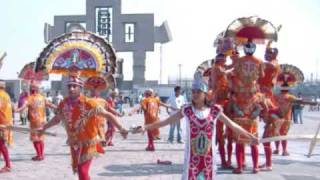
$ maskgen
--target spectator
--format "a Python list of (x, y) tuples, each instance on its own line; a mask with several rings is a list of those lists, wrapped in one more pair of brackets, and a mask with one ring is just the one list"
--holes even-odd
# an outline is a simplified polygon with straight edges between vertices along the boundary
[[(181, 109), (184, 104), (186, 104), (186, 101), (183, 95), (181, 95), (181, 88), (180, 86), (176, 86), (174, 89), (174, 95), (169, 98), (167, 102), (172, 107), (177, 109)], [(182, 133), (181, 128), (180, 121), (178, 121), (175, 123), (170, 124), (170, 127), (168, 141), (169, 143), (173, 143), (174, 137), (174, 133), (176, 127), (177, 129), (177, 142), (180, 143), (184, 143), (182, 142), (181, 131)], [(177, 112), (178, 112), (178, 110), (174, 111), (169, 111), (168, 107), (167, 110), (167, 111), (170, 116), (171, 114), (171, 116)]]
[[(297, 123), (295, 124), (299, 123), (298, 120), (298, 119), (300, 120), (300, 124), (303, 124), (302, 113), (304, 106), (301, 104), (295, 103), (293, 106), (294, 111), (294, 115), (293, 117), (294, 123)], [(301, 93), (299, 91), (298, 96), (299, 97), (297, 98), (302, 99)]]

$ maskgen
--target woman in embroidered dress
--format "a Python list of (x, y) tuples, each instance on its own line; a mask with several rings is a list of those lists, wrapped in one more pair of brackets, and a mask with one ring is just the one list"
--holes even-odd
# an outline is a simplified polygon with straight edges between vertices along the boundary
[(215, 153), (215, 126), (217, 119), (223, 122), (228, 127), (232, 129), (234, 133), (241, 135), (248, 139), (249, 143), (258, 144), (258, 138), (243, 129), (228, 118), (223, 112), (221, 107), (217, 105), (209, 105), (206, 99), (208, 88), (207, 84), (199, 80), (195, 80), (192, 86), (192, 104), (187, 105), (175, 114), (164, 120), (147, 125), (143, 128), (136, 130), (136, 132), (144, 132), (156, 128), (162, 127), (178, 121), (184, 117), (187, 119), (186, 138), (187, 138), (185, 151), (184, 170), (182, 177), (183, 180), (198, 180), (196, 179), (210, 180), (214, 179), (216, 173), (215, 170), (215, 166), (216, 162), (214, 157)]

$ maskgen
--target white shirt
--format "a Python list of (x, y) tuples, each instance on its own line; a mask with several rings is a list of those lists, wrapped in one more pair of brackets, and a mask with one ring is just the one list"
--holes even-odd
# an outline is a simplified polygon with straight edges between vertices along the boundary
[[(181, 109), (183, 105), (187, 104), (186, 103), (186, 101), (184, 97), (185, 96), (180, 95), (177, 97), (174, 95), (170, 97), (167, 102), (168, 103), (173, 107), (179, 109)], [(171, 115), (175, 113), (177, 111), (171, 111), (170, 113)]]

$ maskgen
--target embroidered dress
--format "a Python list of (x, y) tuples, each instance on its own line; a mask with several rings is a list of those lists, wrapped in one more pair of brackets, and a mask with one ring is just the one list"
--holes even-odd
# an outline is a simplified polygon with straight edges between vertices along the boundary
[[(28, 96), (27, 100), (28, 110), (28, 117), (30, 124), (30, 128), (32, 129), (36, 129), (41, 128), (46, 121), (45, 109), (46, 107), (46, 101), (45, 97), (38, 93), (34, 94), (32, 94)], [(30, 140), (34, 142), (35, 141), (40, 141), (44, 140), (44, 135), (41, 135), (37, 133), (32, 133), (34, 132), (30, 133)]]
[(215, 147), (215, 136), (214, 134), (216, 121), (221, 111), (222, 111), (220, 107), (215, 105), (209, 108), (205, 108), (205, 109), (201, 111), (197, 110), (191, 105), (186, 105), (182, 110), (183, 115), (186, 119), (186, 141), (185, 150), (184, 167), (184, 171), (182, 176), (182, 180), (213, 180), (216, 174)]
[(73, 171), (76, 172), (77, 170), (77, 166), (88, 160), (90, 160), (95, 156), (99, 154), (100, 145), (98, 135), (99, 131), (98, 126), (99, 123), (97, 117), (98, 112), (104, 107), (99, 106), (96, 102), (91, 99), (84, 96), (85, 95), (80, 95), (80, 97), (76, 103), (71, 103), (70, 99), (66, 98), (60, 103), (58, 108), (59, 112), (58, 112), (61, 117), (68, 136), (68, 143), (70, 147), (72, 159), (72, 163)]
[(289, 131), (291, 122), (292, 106), (295, 100), (297, 100), (297, 98), (296, 97), (292, 95), (287, 93), (283, 94), (282, 93), (278, 95), (277, 95), (275, 99), (278, 107), (279, 109), (279, 116), (283, 118), (284, 120), (283, 124), (281, 126), (280, 131), (280, 135), (287, 135), (288, 131)]

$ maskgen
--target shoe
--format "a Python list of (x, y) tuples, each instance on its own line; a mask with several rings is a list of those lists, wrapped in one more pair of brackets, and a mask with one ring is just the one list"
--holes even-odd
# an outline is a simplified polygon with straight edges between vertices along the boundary
[(111, 142), (107, 143), (107, 146), (113, 146), (115, 145)]
[(154, 140), (161, 140), (161, 138), (159, 137), (154, 137)]
[(158, 159), (157, 162), (157, 164), (166, 165), (172, 165), (172, 162), (170, 161), (162, 161)]
[(39, 159), (39, 161), (43, 161), (44, 160), (44, 156), (40, 156)]
[(101, 144), (102, 147), (106, 147), (107, 145), (106, 141), (102, 141)]
[(230, 164), (228, 163), (222, 163), (221, 166), (222, 169), (233, 169), (235, 168), (231, 166), (231, 162)]
[(289, 156), (290, 154), (290, 153), (286, 151), (282, 153), (282, 156)]
[(233, 170), (232, 173), (235, 174), (242, 174), (243, 173), (241, 168), (237, 168)]
[(176, 143), (183, 144), (185, 143), (181, 140), (180, 141), (176, 141), (178, 142)]
[(275, 150), (274, 149), (273, 154), (278, 155), (279, 155), (279, 150)]
[(9, 167), (2, 167), (4, 168), (0, 169), (0, 174), (3, 173), (10, 172), (11, 170), (11, 168)]
[(252, 172), (253, 174), (257, 174), (260, 170), (259, 168), (253, 168)]
[(39, 156), (35, 156), (31, 158), (33, 159), (31, 160), (36, 161), (41, 161), (41, 157)]
[(168, 140), (168, 143), (173, 144), (173, 141), (172, 140)]
[(245, 164), (243, 164), (242, 167), (244, 169), (248, 166)]
[(260, 167), (258, 168), (262, 170), (260, 171), (272, 171), (272, 166), (266, 166), (266, 164), (261, 165), (257, 166)]

